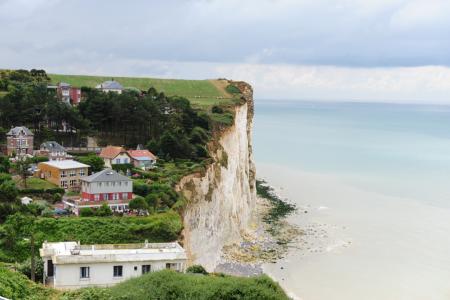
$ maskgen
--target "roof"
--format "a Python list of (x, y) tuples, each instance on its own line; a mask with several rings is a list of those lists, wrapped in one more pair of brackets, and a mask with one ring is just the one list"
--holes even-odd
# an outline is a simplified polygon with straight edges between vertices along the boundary
[(156, 160), (156, 156), (154, 154), (147, 150), (129, 150), (128, 153), (133, 159), (139, 160), (143, 160), (144, 158), (148, 158), (148, 160)]
[(123, 87), (119, 82), (112, 80), (108, 81), (106, 81), (98, 85), (97, 84), (97, 88), (104, 89), (113, 89), (122, 90), (123, 88)]
[(27, 127), (21, 126), (16, 126), (18, 127), (11, 128), (7, 135), (17, 135), (22, 131), (27, 135), (33, 135), (33, 134)]
[(61, 82), (57, 85), (60, 87), (70, 87), (71, 85), (69, 83)]
[(92, 174), (92, 175), (81, 178), (81, 180), (88, 182), (98, 182), (127, 181), (131, 181), (131, 179), (123, 175), (122, 175), (111, 169), (105, 169), (105, 170)]
[(40, 162), (38, 166), (39, 168), (39, 165), (44, 164), (60, 169), (68, 169), (83, 168), (87, 168), (91, 166), (84, 164), (77, 161), (71, 160), (62, 160), (60, 161), (56, 161)]
[(51, 256), (54, 264), (67, 264), (90, 263), (145, 261), (174, 260), (186, 260), (187, 258), (185, 251), (177, 242), (167, 243), (153, 243), (125, 244), (108, 244), (86, 245), (80, 245), (76, 242), (62, 242), (50, 243), (44, 242), (40, 251), (41, 258)]
[(124, 148), (119, 146), (107, 146), (101, 150), (101, 152), (99, 156), (103, 158), (107, 158), (112, 159), (119, 155), (121, 153), (126, 152)]
[(65, 152), (65, 148), (55, 141), (49, 141), (45, 142), (40, 145), (40, 149), (43, 150), (47, 150), (51, 152)]

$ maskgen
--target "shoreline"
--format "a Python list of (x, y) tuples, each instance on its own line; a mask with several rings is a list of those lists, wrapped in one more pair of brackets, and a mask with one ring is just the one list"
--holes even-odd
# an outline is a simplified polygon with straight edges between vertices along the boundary
[[(298, 213), (297, 207), (273, 222), (268, 221), (268, 217), (277, 204), (263, 196), (257, 194), (257, 203), (253, 218), (253, 222), (246, 232), (241, 233), (241, 238), (239, 242), (224, 246), (222, 250), (221, 260), (213, 272), (223, 273), (231, 275), (248, 277), (261, 275), (265, 274), (280, 285), (290, 299), (299, 300), (302, 299), (282, 283), (284, 282), (263, 267), (267, 264), (273, 264), (283, 259), (288, 255), (290, 250), (298, 247), (299, 237), (305, 234), (301, 228), (287, 221), (288, 216), (294, 214)], [(283, 203), (282, 205), (294, 205), (285, 198), (282, 198), (275, 190), (275, 189), (264, 180), (262, 184), (264, 184), (277, 200)]]

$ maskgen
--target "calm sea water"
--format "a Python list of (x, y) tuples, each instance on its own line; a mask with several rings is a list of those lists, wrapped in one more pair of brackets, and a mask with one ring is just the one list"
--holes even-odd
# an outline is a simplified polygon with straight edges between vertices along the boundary
[(256, 163), (274, 163), (299, 168), (304, 171), (338, 174), (342, 178), (361, 187), (391, 195), (412, 197), (436, 206), (450, 207), (450, 106), (438, 106), (356, 103), (332, 103), (296, 101), (257, 101), (254, 138)]
[(298, 101), (256, 101), (254, 136), (254, 150), (258, 173), (276, 186), (284, 188), (280, 192), (302, 207), (307, 207), (310, 213), (293, 216), (291, 222), (325, 233), (322, 243), (308, 242), (310, 246), (292, 250), (286, 259), (276, 264), (267, 266), (267, 270), (296, 295), (305, 299), (450, 299), (450, 106), (355, 103), (333, 103)]

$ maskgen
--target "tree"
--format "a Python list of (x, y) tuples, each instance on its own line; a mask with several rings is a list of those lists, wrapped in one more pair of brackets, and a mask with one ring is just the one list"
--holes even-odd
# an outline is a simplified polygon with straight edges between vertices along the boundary
[(14, 168), (21, 178), (23, 183), (23, 187), (26, 188), (27, 188), (27, 182), (26, 180), (28, 176), (31, 162), (32, 161), (28, 158), (19, 158), (16, 162)]
[(141, 211), (146, 210), (148, 210), (148, 205), (146, 201), (143, 197), (139, 196), (137, 196), (129, 202), (129, 208), (135, 210)]
[(6, 181), (4, 181), (0, 186), (0, 201), (4, 203), (13, 203), (16, 201), (18, 194), (18, 190), (14, 182), (10, 180)]
[(94, 173), (97, 172), (98, 172), (104, 169), (104, 160), (100, 157), (99, 157), (94, 154), (92, 154), (85, 156), (81, 156), (77, 158), (78, 161), (82, 163), (86, 164), (90, 166), (90, 171)]
[(0, 155), (0, 173), (9, 173), (10, 165), (9, 158), (3, 155)]

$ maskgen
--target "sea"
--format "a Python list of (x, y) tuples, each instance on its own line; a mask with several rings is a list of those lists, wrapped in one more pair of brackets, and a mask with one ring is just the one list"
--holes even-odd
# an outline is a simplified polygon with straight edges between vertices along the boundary
[(374, 299), (381, 300), (450, 299), (450, 106), (405, 104), (339, 102), (262, 100), (256, 99), (253, 141), (258, 178), (266, 180), (278, 194), (297, 205), (297, 212), (289, 217), (288, 221), (301, 229), (302, 233), (291, 245), (285, 256), (277, 262), (264, 264), (264, 271), (275, 279), (294, 299), (315, 300), (331, 300), (335, 299), (356, 300)]

